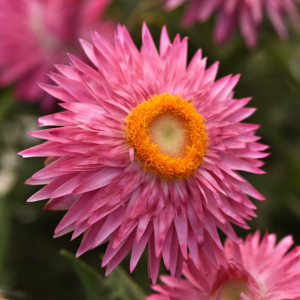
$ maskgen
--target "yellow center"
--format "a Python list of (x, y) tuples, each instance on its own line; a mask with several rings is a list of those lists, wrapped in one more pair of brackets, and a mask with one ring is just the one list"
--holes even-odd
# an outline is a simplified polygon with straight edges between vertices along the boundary
[(217, 299), (220, 300), (243, 300), (243, 298), (239, 295), (243, 292), (248, 298), (252, 299), (252, 297), (247, 287), (247, 279), (243, 277), (239, 277), (241, 278), (237, 278), (231, 279), (229, 280), (224, 283), (223, 284), (218, 297)]
[(126, 135), (129, 147), (134, 148), (137, 158), (143, 165), (145, 170), (149, 170), (155, 174), (166, 179), (184, 179), (194, 174), (198, 166), (203, 163), (203, 157), (206, 153), (207, 143), (206, 129), (203, 117), (196, 110), (191, 103), (179, 96), (174, 96), (167, 93), (159, 95), (155, 95), (145, 102), (132, 109), (126, 120), (127, 124), (126, 129)]

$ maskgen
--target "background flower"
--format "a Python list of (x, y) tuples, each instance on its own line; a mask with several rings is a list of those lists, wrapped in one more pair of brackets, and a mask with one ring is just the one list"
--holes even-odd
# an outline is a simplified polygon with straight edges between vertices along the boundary
[(187, 298), (192, 300), (217, 299), (242, 299), (247, 300), (251, 299), (255, 300), (290, 299), (300, 299), (300, 287), (298, 283), (300, 279), (300, 247), (297, 247), (287, 253), (293, 242), (292, 237), (288, 236), (283, 239), (276, 245), (276, 234), (266, 234), (260, 243), (260, 234), (258, 231), (252, 236), (250, 233), (241, 244), (237, 244), (228, 238), (225, 243), (225, 252), (217, 258), (222, 266), (219, 270), (212, 264), (206, 260), (201, 261), (200, 268), (196, 268), (191, 259), (185, 263), (183, 273), (186, 278), (179, 283), (169, 276), (162, 276), (161, 279), (166, 285), (156, 285), (152, 288), (161, 294), (150, 295), (147, 300), (182, 300)]
[(111, 0), (12, 0), (10, 1), (0, 0), (0, 21), (1, 25), (0, 30), (0, 83), (2, 87), (6, 86), (13, 83), (17, 83), (16, 93), (16, 97), (21, 100), (25, 100), (31, 102), (36, 102), (42, 100), (42, 108), (46, 110), (53, 110), (56, 100), (46, 94), (37, 86), (37, 82), (50, 82), (46, 74), (54, 68), (53, 64), (66, 63), (67, 60), (66, 52), (71, 52), (78, 55), (84, 59), (84, 55), (80, 49), (79, 38), (89, 39), (91, 30), (96, 30), (100, 32), (107, 38), (112, 40), (114, 25), (112, 21), (101, 20)]
[[(185, 25), (190, 25), (195, 22), (205, 22), (212, 14), (217, 13), (214, 34), (214, 39), (218, 42), (222, 43), (228, 41), (238, 26), (248, 47), (252, 48), (256, 46), (259, 29), (263, 20), (263, 13), (267, 14), (277, 33), (281, 39), (286, 39), (288, 35), (285, 23), (285, 18), (288, 17), (296, 27), (299, 23), (299, 17), (296, 5), (297, 0), (213, 0), (191, 0), (188, 7), (183, 20)], [(166, 0), (166, 9), (172, 9), (184, 2), (184, 0)]]
[[(39, 125), (62, 127), (33, 132), (32, 136), (49, 140), (43, 144), (21, 152), (24, 157), (39, 156), (53, 156), (45, 168), (31, 177), (26, 184), (48, 184), (28, 200), (30, 201), (52, 198), (44, 208), (51, 210), (69, 210), (54, 232), (57, 237), (74, 230), (73, 238), (86, 232), (77, 256), (109, 240), (108, 246), (102, 265), (108, 264), (107, 274), (132, 250), (130, 269), (134, 269), (147, 243), (150, 276), (155, 283), (161, 258), (173, 276), (180, 277), (183, 259), (187, 259), (187, 248), (191, 253), (195, 263), (199, 265), (198, 250), (216, 264), (216, 257), (224, 250), (217, 231), (217, 226), (234, 240), (238, 240), (229, 222), (245, 228), (249, 228), (244, 219), (251, 219), (255, 207), (245, 194), (261, 200), (265, 199), (235, 170), (263, 174), (259, 168), (263, 163), (257, 159), (269, 154), (260, 152), (268, 147), (259, 143), (254, 131), (260, 126), (240, 122), (254, 112), (254, 108), (244, 108), (251, 98), (237, 100), (233, 98), (233, 90), (240, 76), (227, 76), (215, 81), (218, 66), (217, 62), (206, 70), (206, 60), (198, 49), (187, 68), (187, 38), (181, 41), (178, 34), (171, 45), (166, 29), (162, 30), (159, 55), (148, 29), (143, 25), (141, 52), (135, 46), (125, 27), (118, 26), (114, 47), (97, 33), (93, 35), (94, 46), (83, 41), (84, 50), (99, 70), (90, 68), (75, 57), (70, 56), (73, 65), (58, 68), (63, 75), (53, 73), (49, 76), (60, 86), (41, 85), (45, 90), (65, 102), (62, 106), (67, 111), (40, 118)], [(189, 174), (180, 180), (167, 173), (163, 181), (160, 170), (150, 167), (139, 148), (141, 140), (135, 145), (130, 137), (130, 129), (141, 137), (141, 130), (134, 127), (134, 116), (143, 121), (142, 127), (148, 126), (146, 122), (149, 111), (157, 112), (153, 102), (168, 108), (163, 118), (172, 113), (171, 101), (178, 101), (175, 115), (179, 115), (188, 123), (179, 106), (180, 102), (189, 116), (206, 119), (202, 135), (206, 136), (202, 145), (203, 158), (196, 167), (194, 175)], [(174, 133), (182, 132), (180, 120), (176, 123)], [(139, 115), (139, 110), (147, 104), (147, 110)], [(187, 170), (186, 165), (179, 163), (178, 169)], [(160, 149), (165, 142), (158, 141)], [(198, 122), (191, 126), (199, 129)], [(174, 95), (181, 95), (184, 100)], [(152, 171), (145, 172), (145, 167)]]

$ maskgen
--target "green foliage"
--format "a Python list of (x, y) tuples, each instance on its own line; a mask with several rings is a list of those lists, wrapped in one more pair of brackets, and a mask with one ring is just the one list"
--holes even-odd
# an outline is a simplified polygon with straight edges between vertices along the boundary
[(103, 276), (90, 266), (88, 265), (80, 259), (76, 259), (73, 254), (66, 250), (61, 250), (60, 253), (62, 255), (71, 263), (74, 270), (79, 278), (85, 289), (87, 300), (143, 300), (146, 295), (138, 285), (134, 281), (121, 267), (117, 267), (109, 276), (105, 277)]
[(8, 220), (7, 212), (5, 212), (5, 198), (1, 197), (0, 198), (0, 246), (0, 274), (2, 274), (5, 272), (4, 267), (8, 242), (9, 231), (9, 227)]

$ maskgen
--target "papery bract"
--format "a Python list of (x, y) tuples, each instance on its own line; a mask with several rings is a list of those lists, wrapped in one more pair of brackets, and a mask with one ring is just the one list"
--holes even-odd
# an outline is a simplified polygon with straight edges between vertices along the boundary
[(56, 100), (45, 93), (37, 86), (37, 82), (50, 82), (47, 73), (54, 69), (54, 64), (65, 64), (69, 61), (65, 52), (69, 51), (79, 56), (83, 59), (85, 58), (80, 46), (79, 38), (89, 39), (92, 30), (96, 30), (112, 41), (115, 27), (114, 23), (109, 20), (103, 20), (103, 15), (111, 0), (8, 0), (0, 0), (0, 85), (3, 87), (16, 82), (16, 97), (21, 100), (32, 102), (42, 101), (41, 106), (44, 110), (53, 110)]
[(165, 285), (156, 285), (152, 288), (160, 293), (147, 297), (148, 300), (184, 300), (188, 299), (195, 300), (223, 299), (266, 300), (275, 300), (300, 299), (300, 248), (299, 246), (287, 253), (293, 242), (292, 237), (288, 236), (284, 238), (276, 244), (276, 234), (266, 234), (260, 243), (260, 233), (257, 232), (253, 235), (248, 235), (245, 240), (238, 245), (228, 238), (225, 243), (225, 251), (217, 258), (221, 266), (218, 270), (213, 264), (206, 260), (201, 261), (200, 268), (197, 269), (190, 257), (184, 264), (183, 273), (186, 279), (178, 281), (169, 276), (162, 276), (161, 279)]
[[(114, 47), (96, 32), (93, 36), (93, 45), (83, 41), (84, 50), (98, 69), (93, 69), (70, 54), (71, 66), (59, 68), (61, 75), (52, 72), (50, 76), (59, 86), (41, 85), (47, 92), (63, 101), (61, 105), (66, 111), (40, 118), (39, 125), (60, 127), (34, 132), (30, 135), (48, 140), (43, 144), (21, 152), (24, 157), (39, 156), (48, 156), (46, 167), (32, 176), (26, 184), (47, 184), (28, 200), (33, 201), (51, 198), (44, 208), (50, 210), (69, 210), (55, 230), (56, 237), (72, 231), (74, 238), (85, 232), (84, 238), (78, 251), (77, 256), (109, 240), (102, 266), (108, 265), (107, 274), (132, 250), (130, 270), (134, 268), (148, 243), (149, 270), (151, 278), (155, 282), (162, 257), (172, 276), (180, 277), (184, 258), (188, 258), (188, 249), (196, 265), (199, 266), (198, 251), (216, 264), (223, 247), (217, 231), (217, 226), (234, 240), (238, 240), (229, 222), (249, 229), (244, 220), (255, 216), (254, 207), (247, 194), (260, 200), (265, 200), (236, 170), (240, 170), (260, 174), (265, 173), (258, 168), (264, 164), (257, 159), (269, 155), (261, 152), (268, 147), (258, 142), (254, 132), (259, 126), (240, 122), (252, 114), (256, 109), (244, 107), (251, 98), (233, 99), (233, 90), (240, 76), (227, 76), (215, 81), (218, 67), (218, 62), (206, 69), (206, 60), (198, 50), (187, 67), (187, 38), (181, 40), (178, 34), (172, 44), (164, 27), (162, 31), (159, 54), (148, 29), (144, 24), (142, 34), (142, 51), (137, 49), (125, 27), (118, 26)], [(178, 144), (179, 151), (171, 151)], [(159, 144), (153, 145), (152, 138)]]
[[(295, 26), (299, 25), (299, 17), (296, 5), (299, 0), (190, 0), (183, 21), (184, 25), (190, 25), (196, 22), (205, 22), (212, 14), (216, 13), (216, 20), (214, 32), (214, 38), (216, 41), (221, 43), (226, 42), (230, 39), (237, 27), (239, 27), (241, 33), (246, 41), (246, 43), (249, 48), (253, 48), (256, 46), (259, 29), (263, 21), (263, 15), (266, 13), (280, 38), (285, 39), (289, 36), (286, 28), (285, 21), (286, 16), (290, 19)], [(184, 0), (166, 0), (166, 9), (172, 9), (184, 2), (188, 2)]]

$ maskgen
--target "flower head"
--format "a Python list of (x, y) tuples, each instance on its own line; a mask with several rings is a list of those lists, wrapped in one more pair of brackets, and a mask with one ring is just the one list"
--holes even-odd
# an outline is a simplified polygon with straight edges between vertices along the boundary
[(45, 93), (37, 86), (37, 82), (48, 82), (47, 73), (53, 69), (53, 64), (63, 64), (67, 63), (66, 51), (70, 51), (84, 58), (83, 54), (80, 47), (79, 38), (89, 39), (91, 30), (96, 30), (100, 32), (108, 38), (112, 39), (115, 26), (111, 21), (101, 21), (104, 11), (112, 0), (8, 0), (0, 0), (0, 85), (5, 86), (13, 83), (17, 83), (16, 98), (33, 102), (43, 100), (41, 107), (49, 111), (55, 103), (54, 99)]
[(46, 90), (66, 103), (61, 104), (65, 111), (38, 119), (41, 126), (59, 126), (61, 127), (34, 132), (30, 135), (48, 140), (43, 144), (21, 152), (23, 156), (49, 156), (46, 167), (31, 177), (27, 184), (48, 184), (28, 200), (33, 201), (51, 198), (45, 208), (51, 210), (69, 210), (54, 232), (56, 237), (74, 230), (73, 239), (85, 231), (84, 238), (78, 251), (79, 255), (109, 240), (102, 266), (108, 265), (108, 273), (132, 250), (130, 269), (133, 270), (147, 244), (151, 279), (155, 282), (161, 258), (173, 276), (181, 274), (183, 259), (187, 259), (188, 248), (197, 266), (199, 265), (198, 250), (206, 254), (217, 265), (216, 255), (224, 250), (217, 231), (217, 226), (234, 240), (238, 240), (229, 222), (248, 229), (244, 220), (254, 216), (254, 206), (246, 194), (258, 199), (265, 199), (235, 170), (241, 170), (259, 174), (263, 173), (259, 168), (263, 163), (257, 159), (268, 155), (260, 152), (268, 147), (257, 142), (254, 131), (260, 126), (239, 122), (255, 112), (253, 108), (244, 108), (251, 98), (237, 100), (233, 98), (233, 89), (240, 77), (230, 75), (215, 81), (218, 66), (217, 62), (206, 70), (206, 59), (202, 58), (200, 49), (187, 67), (187, 40), (176, 36), (172, 45), (164, 27), (161, 35), (160, 50), (158, 54), (148, 28), (144, 24), (142, 35), (143, 44), (140, 52), (135, 46), (125, 27), (118, 26), (114, 47), (98, 34), (93, 34), (93, 46), (86, 42), (82, 43), (85, 51), (98, 70), (93, 69), (71, 55), (72, 67), (60, 68), (62, 75), (54, 74), (49, 75), (59, 86), (41, 85)]
[[(256, 47), (258, 31), (263, 19), (264, 12), (266, 12), (277, 33), (281, 39), (285, 39), (289, 36), (285, 24), (285, 18), (287, 15), (296, 26), (299, 22), (299, 18), (296, 5), (297, 0), (218, 0), (191, 0), (185, 15), (184, 20), (184, 25), (190, 25), (195, 22), (205, 22), (214, 12), (217, 15), (214, 33), (214, 37), (216, 41), (222, 43), (228, 41), (234, 32), (236, 27), (239, 26), (241, 33), (246, 41), (248, 47), (251, 48)], [(172, 9), (186, 1), (184, 0), (166, 0), (166, 9)]]
[(156, 285), (152, 288), (161, 294), (153, 294), (146, 299), (151, 300), (184, 300), (188, 299), (207, 300), (231, 299), (258, 300), (293, 299), (300, 300), (300, 247), (295, 248), (286, 254), (293, 243), (292, 237), (288, 236), (283, 239), (276, 245), (276, 238), (275, 234), (266, 234), (260, 243), (260, 233), (256, 232), (253, 236), (250, 234), (246, 237), (245, 241), (237, 244), (228, 238), (225, 243), (225, 251), (218, 258), (221, 268), (217, 268), (205, 258), (201, 258), (201, 266), (197, 269), (190, 257), (184, 264), (183, 271), (185, 278), (179, 282), (168, 276), (162, 276), (161, 279), (166, 285)]

